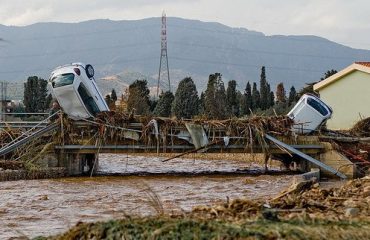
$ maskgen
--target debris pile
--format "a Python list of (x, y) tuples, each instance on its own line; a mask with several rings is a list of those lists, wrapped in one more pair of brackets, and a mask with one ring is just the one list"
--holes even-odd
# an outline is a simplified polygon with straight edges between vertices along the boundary
[(349, 132), (351, 135), (359, 137), (370, 137), (370, 118), (366, 118), (356, 123), (353, 127)]
[(338, 221), (355, 218), (370, 221), (370, 177), (368, 176), (361, 179), (357, 179), (349, 181), (339, 188), (333, 188), (328, 190), (320, 188), (318, 183), (312, 181), (300, 182), (292, 185), (292, 187), (267, 203), (265, 202), (256, 202), (238, 199), (219, 205), (213, 206), (197, 207), (193, 209), (192, 216), (214, 219), (214, 218), (235, 219), (255, 219), (260, 217), (270, 219), (282, 219), (286, 220), (303, 219), (310, 219)]

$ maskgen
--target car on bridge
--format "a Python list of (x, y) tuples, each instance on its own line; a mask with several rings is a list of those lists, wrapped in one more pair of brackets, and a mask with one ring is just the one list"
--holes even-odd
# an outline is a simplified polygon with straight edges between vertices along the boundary
[(53, 70), (49, 79), (49, 83), (51, 87), (53, 96), (56, 98), (63, 111), (69, 116), (74, 119), (84, 119), (96, 116), (97, 113), (104, 111), (109, 111), (109, 108), (105, 100), (100, 91), (94, 78), (94, 69), (91, 64), (73, 63), (57, 67)]
[(293, 127), (293, 131), (299, 134), (306, 134), (310, 133), (314, 131), (327, 121), (326, 120), (330, 118), (333, 112), (332, 108), (325, 103), (319, 98), (314, 95), (310, 94), (304, 94), (297, 103), (287, 115), (293, 120), (295, 124)]

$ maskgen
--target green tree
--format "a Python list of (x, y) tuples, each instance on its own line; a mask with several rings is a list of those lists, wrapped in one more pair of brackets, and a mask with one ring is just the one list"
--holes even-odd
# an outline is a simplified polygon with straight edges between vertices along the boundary
[(240, 106), (237, 92), (236, 88), (237, 84), (235, 80), (232, 80), (228, 82), (228, 85), (226, 93), (226, 99), (228, 111), (231, 115), (232, 116), (236, 116), (238, 117), (240, 113)]
[(298, 96), (296, 90), (294, 86), (293, 85), (290, 89), (288, 100), (288, 104), (289, 106), (296, 102), (298, 99), (297, 100)]
[[(305, 94), (312, 94), (318, 96), (318, 93), (314, 91), (313, 86), (318, 82), (314, 82), (310, 83), (306, 83), (306, 86), (301, 89), (298, 94), (299, 98), (300, 97)], [(325, 72), (323, 77), (320, 78), (320, 81), (324, 80), (329, 77), (337, 73), (337, 70), (332, 69)]]
[(108, 93), (105, 97), (105, 101), (109, 107), (110, 107), (113, 102), (110, 95)]
[(116, 102), (118, 98), (116, 93), (115, 89), (112, 89), (111, 94), (110, 96), (112, 101), (115, 102)]
[(205, 112), (205, 93), (203, 92), (202, 91), (200, 96), (199, 103), (199, 114), (204, 114)]
[(127, 107), (128, 111), (132, 111), (134, 110), (136, 114), (141, 115), (146, 115), (150, 113), (149, 89), (148, 89), (146, 80), (135, 80), (129, 87), (129, 94), (127, 103)]
[(36, 112), (44, 112), (47, 108), (47, 81), (36, 76), (30, 76), (24, 84), (24, 97), (23, 102), (25, 106), (25, 111), (29, 113)]
[(47, 94), (49, 95), (47, 96), (44, 109), (49, 109), (51, 106), (52, 100), (53, 102), (53, 98), (51, 94)]
[(274, 107), (275, 103), (275, 96), (273, 91), (270, 91), (270, 99), (269, 97), (270, 101), (270, 106), (273, 107)]
[(208, 118), (215, 119), (224, 119), (228, 117), (229, 115), (227, 109), (226, 94), (224, 84), (222, 80), (222, 76), (220, 73), (210, 74), (209, 79), (205, 93), (205, 113)]
[(251, 110), (253, 107), (253, 103), (252, 92), (250, 82), (247, 82), (246, 87), (244, 92), (244, 96), (243, 101), (244, 104), (241, 109), (242, 109), (242, 114), (245, 115), (245, 114), (249, 115)]
[(164, 92), (166, 93), (161, 93), (161, 94), (154, 110), (154, 115), (164, 117), (169, 117), (171, 114), (171, 108), (174, 97), (173, 93), (169, 91)]
[(254, 82), (253, 81), (252, 94), (252, 106), (251, 110), (258, 110), (256, 109), (260, 108), (260, 94), (257, 88), (257, 84)]
[(193, 81), (190, 77), (187, 77), (180, 81), (177, 90), (175, 94), (174, 100), (172, 104), (172, 114), (176, 116), (176, 117), (180, 119), (182, 118), (189, 119), (198, 114), (199, 108), (199, 102), (198, 93), (196, 87), (196, 86)]
[(260, 108), (263, 110), (265, 110), (269, 108), (270, 103), (269, 98), (270, 100), (270, 92), (266, 78), (265, 68), (264, 65), (261, 69), (260, 82)]
[(337, 70), (331, 69), (332, 70), (329, 70), (323, 74), (325, 75), (319, 79), (322, 80), (320, 81), (324, 80), (329, 77), (337, 73)]

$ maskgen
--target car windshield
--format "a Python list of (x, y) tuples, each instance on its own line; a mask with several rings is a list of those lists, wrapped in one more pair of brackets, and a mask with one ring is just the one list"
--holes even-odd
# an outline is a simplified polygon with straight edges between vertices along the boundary
[(329, 113), (325, 106), (324, 106), (319, 102), (312, 98), (308, 98), (307, 101), (308, 105), (309, 105), (319, 112), (322, 116), (326, 116)]
[(64, 86), (73, 84), (74, 78), (74, 74), (72, 73), (65, 73), (60, 75), (59, 75), (52, 78), (52, 84), (53, 88), (56, 88)]

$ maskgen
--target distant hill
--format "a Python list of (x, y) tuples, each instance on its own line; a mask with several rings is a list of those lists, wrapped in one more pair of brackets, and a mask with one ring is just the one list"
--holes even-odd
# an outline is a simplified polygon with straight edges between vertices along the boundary
[[(225, 81), (232, 79), (237, 80), (239, 89), (244, 89), (247, 81), (259, 81), (260, 69), (262, 65), (266, 66), (267, 78), (274, 89), (278, 82), (284, 82), (287, 89), (293, 84), (298, 89), (306, 83), (316, 81), (328, 70), (333, 69), (339, 70), (355, 61), (370, 61), (370, 51), (350, 48), (317, 36), (267, 36), (262, 33), (241, 28), (232, 28), (221, 24), (176, 18), (168, 18), (168, 50), (171, 80), (174, 87), (182, 79), (187, 76), (191, 76), (195, 80), (199, 90), (204, 90), (209, 74), (216, 72), (222, 73)], [(155, 86), (158, 73), (160, 49), (160, 18), (150, 18), (142, 20), (126, 21), (95, 20), (78, 23), (39, 23), (23, 27), (5, 26), (0, 24), (0, 80), (17, 81), (24, 81), (29, 75), (37, 75), (46, 79), (55, 66), (77, 61), (91, 63), (95, 68), (99, 85), (104, 89), (104, 93), (110, 91), (112, 87), (120, 89), (138, 78), (147, 78), (150, 86)]]

